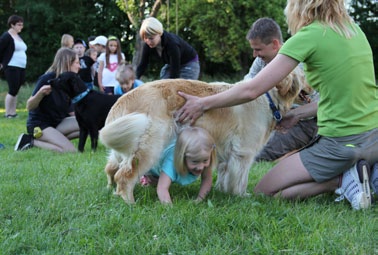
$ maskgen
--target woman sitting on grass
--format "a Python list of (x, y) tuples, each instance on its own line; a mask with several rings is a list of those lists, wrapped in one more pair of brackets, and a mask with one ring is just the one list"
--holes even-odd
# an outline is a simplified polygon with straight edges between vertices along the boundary
[(21, 134), (15, 146), (15, 151), (20, 151), (28, 149), (34, 146), (45, 149), (53, 150), (59, 152), (74, 152), (77, 150), (70, 140), (79, 137), (79, 127), (75, 117), (71, 101), (67, 95), (63, 92), (52, 88), (48, 81), (58, 77), (61, 73), (69, 71), (78, 73), (80, 67), (79, 58), (74, 50), (67, 48), (60, 48), (57, 52), (52, 65), (38, 80), (32, 95), (27, 102), (27, 109), (29, 112), (27, 123), (27, 128), (28, 134)]

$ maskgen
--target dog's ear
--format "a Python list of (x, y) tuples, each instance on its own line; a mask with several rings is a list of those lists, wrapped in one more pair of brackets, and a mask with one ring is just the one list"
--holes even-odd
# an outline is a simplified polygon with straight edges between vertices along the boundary
[(308, 87), (308, 85), (306, 81), (305, 74), (302, 68), (298, 66), (292, 72), (292, 84), (290, 88), (289, 93), (294, 96), (297, 97), (302, 89), (306, 87), (306, 83)]
[(73, 72), (64, 72), (57, 77), (57, 78), (49, 80), (50, 84), (52, 87), (53, 88), (62, 91), (67, 94), (71, 98), (76, 95), (76, 94), (72, 85), (75, 82), (72, 82), (77, 74)]
[(293, 81), (293, 76), (291, 72), (289, 75), (288, 75), (276, 85), (276, 87), (280, 96), (285, 97), (291, 88)]
[(46, 82), (50, 85), (52, 86), (50, 87), (57, 89), (61, 89), (65, 87), (63, 85), (67, 83), (73, 76), (74, 78), (75, 73), (71, 72), (65, 72), (61, 74), (56, 78), (52, 79), (51, 79)]
[(60, 77), (59, 79), (59, 77), (57, 78), (51, 79), (47, 81), (47, 84), (51, 86), (53, 88), (59, 88)]
[(276, 87), (278, 90), (280, 96), (285, 97), (294, 97), (298, 95), (300, 91), (304, 86), (305, 82), (305, 76), (303, 71), (300, 67), (296, 67), (292, 72), (281, 81), (280, 82)]
[(78, 76), (77, 73), (72, 72), (68, 71), (69, 72), (63, 72), (63, 73), (59, 75), (60, 80), (64, 82), (66, 82), (72, 79), (74, 79)]
[(86, 85), (81, 79), (78, 73), (72, 72), (64, 72), (59, 76), (61, 85), (60, 84), (60, 88), (64, 91), (72, 98), (85, 91), (88, 89)]

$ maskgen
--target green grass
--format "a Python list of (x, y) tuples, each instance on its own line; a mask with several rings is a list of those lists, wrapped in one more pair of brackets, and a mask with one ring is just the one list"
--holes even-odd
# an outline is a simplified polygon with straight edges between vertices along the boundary
[[(137, 186), (135, 190), (136, 204), (132, 206), (126, 205), (120, 197), (116, 197), (106, 189), (106, 176), (103, 170), (106, 160), (106, 149), (101, 145), (96, 153), (90, 153), (88, 141), (85, 153), (60, 154), (35, 148), (24, 152), (14, 152), (13, 147), (19, 134), (24, 131), (27, 114), (25, 110), (25, 101), (31, 93), (32, 87), (22, 87), (18, 109), (19, 117), (11, 120), (0, 118), (0, 141), (6, 148), (0, 151), (0, 254), (173, 254), (191, 255), (207, 254), (378, 254), (377, 235), (378, 231), (377, 212), (377, 205), (366, 211), (353, 211), (347, 202), (335, 203), (333, 194), (319, 196), (305, 201), (290, 202), (261, 196), (239, 197), (225, 194), (213, 189), (205, 202), (197, 205), (193, 201), (199, 188), (199, 182), (186, 187), (173, 185), (171, 189), (173, 200), (173, 206), (163, 206), (159, 202), (154, 188)], [(254, 165), (250, 172), (248, 190), (252, 194), (253, 188), (261, 177), (272, 167), (273, 163), (260, 163)], [(4, 97), (6, 90), (5, 84), (0, 81), (0, 112), (4, 112)]]

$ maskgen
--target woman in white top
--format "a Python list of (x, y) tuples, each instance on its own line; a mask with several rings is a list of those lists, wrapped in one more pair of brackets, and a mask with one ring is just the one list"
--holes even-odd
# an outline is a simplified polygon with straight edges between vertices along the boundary
[(27, 60), (26, 52), (27, 46), (19, 35), (23, 27), (23, 18), (17, 15), (13, 15), (9, 17), (8, 22), (9, 30), (3, 33), (0, 38), (0, 69), (3, 69), (8, 84), (9, 90), (5, 98), (5, 118), (13, 118), (17, 116), (16, 111), (17, 99), (17, 95), (21, 86), (25, 81), (25, 71)]

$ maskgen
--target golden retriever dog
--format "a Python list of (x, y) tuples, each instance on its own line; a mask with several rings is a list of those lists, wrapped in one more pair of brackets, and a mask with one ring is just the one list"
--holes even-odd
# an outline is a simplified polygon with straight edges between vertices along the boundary
[[(207, 83), (195, 80), (172, 79), (149, 82), (122, 96), (113, 106), (109, 113), (104, 127), (100, 132), (100, 140), (110, 151), (105, 169), (108, 180), (108, 188), (117, 185), (115, 194), (120, 196), (128, 203), (135, 203), (133, 190), (140, 177), (148, 172), (159, 160), (163, 150), (174, 137), (177, 124), (173, 116), (174, 112), (184, 104), (184, 99), (178, 95), (178, 91), (202, 97), (222, 92), (238, 84), (212, 83)], [(247, 195), (248, 174), (256, 154), (265, 144), (276, 124), (267, 96), (263, 95), (252, 101), (241, 105), (225, 108), (210, 110), (197, 120), (194, 125), (208, 130), (215, 140), (218, 159), (216, 188), (224, 192), (240, 195)], [(305, 81), (302, 71), (295, 70), (269, 92), (274, 103), (282, 113), (288, 110), (299, 93)]]

